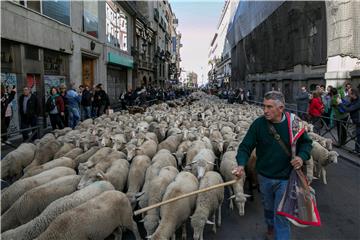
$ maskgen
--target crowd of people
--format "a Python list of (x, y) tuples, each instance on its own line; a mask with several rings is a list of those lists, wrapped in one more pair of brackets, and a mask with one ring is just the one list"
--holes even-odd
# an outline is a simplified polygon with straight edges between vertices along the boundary
[(121, 104), (121, 109), (127, 109), (128, 106), (132, 106), (137, 105), (137, 106), (150, 105), (158, 101), (165, 101), (187, 96), (191, 93), (191, 90), (187, 88), (163, 88), (150, 86), (148, 87), (139, 87), (134, 90), (130, 89), (126, 92), (124, 92), (120, 95), (119, 100)]
[(315, 90), (310, 93), (307, 90), (305, 86), (302, 86), (300, 91), (296, 96), (298, 115), (304, 120), (310, 121), (314, 126), (314, 131), (318, 133), (325, 124), (330, 128), (336, 125), (338, 136), (338, 145), (345, 145), (347, 138), (346, 122), (350, 119), (356, 128), (355, 132), (356, 136), (355, 152), (360, 153), (360, 106), (359, 89), (352, 87), (350, 83), (345, 83), (342, 87), (336, 88), (330, 85), (325, 89), (325, 85), (317, 85)]
[[(91, 89), (86, 85), (80, 85), (77, 89), (72, 82), (69, 89), (63, 84), (58, 87), (52, 86), (49, 92), (50, 96), (46, 99), (44, 108), (45, 116), (49, 117), (51, 125), (53, 129), (61, 129), (65, 127), (69, 127), (73, 128), (81, 121), (91, 118), (95, 118), (105, 113), (110, 107), (110, 102), (108, 94), (103, 89), (102, 84), (98, 84)], [(139, 87), (134, 90), (130, 90), (120, 95), (119, 100), (121, 104), (121, 108), (125, 110), (132, 106), (136, 105), (140, 106), (149, 105), (158, 101), (165, 101), (187, 96), (191, 93), (191, 90), (186, 88), (157, 88), (151, 86), (147, 87)], [(39, 100), (36, 94), (32, 93), (30, 87), (24, 87), (23, 92), (20, 96), (18, 101), (19, 109), (21, 133), (24, 141), (28, 139), (31, 128), (37, 126), (37, 120), (40, 115), (40, 105)], [(2, 141), (7, 141), (7, 133), (13, 113), (12, 108), (12, 102), (15, 97), (17, 91), (15, 86), (11, 89), (2, 85), (1, 88), (1, 104), (2, 118), (1, 125)]]

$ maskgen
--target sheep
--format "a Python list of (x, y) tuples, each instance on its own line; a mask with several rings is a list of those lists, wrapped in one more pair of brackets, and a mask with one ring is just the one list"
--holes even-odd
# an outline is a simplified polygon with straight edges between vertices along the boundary
[[(212, 224), (214, 233), (216, 233), (215, 216), (217, 210), (218, 212), (218, 219), (217, 224), (220, 228), (221, 222), (221, 207), (224, 197), (224, 186), (207, 192), (201, 193), (198, 195), (196, 203), (196, 208), (194, 213), (191, 217), (191, 225), (194, 231), (194, 236), (192, 237), (196, 240), (203, 240), (203, 233), (205, 224)], [(215, 185), (223, 183), (223, 179), (219, 173), (212, 171), (208, 171), (205, 175), (200, 181), (199, 189), (206, 188)], [(207, 219), (212, 215), (212, 223)]]
[(314, 165), (318, 173), (317, 177), (323, 176), (322, 177), (324, 185), (325, 184), (327, 184), (326, 173), (325, 167), (329, 164), (332, 163), (337, 163), (337, 157), (340, 155), (335, 151), (329, 151), (318, 143), (319, 142), (313, 141), (312, 145), (313, 147), (311, 151), (311, 155), (313, 159), (314, 163)]
[(75, 158), (74, 161), (76, 166), (79, 166), (80, 163), (84, 163), (84, 162), (88, 161), (88, 159), (96, 153), (100, 148), (101, 147), (95, 146), (93, 147), (92, 147), (87, 151), (80, 155)]
[(105, 181), (100, 181), (92, 184), (82, 189), (71, 194), (58, 199), (53, 202), (38, 216), (32, 220), (27, 223), (20, 226), (14, 229), (2, 233), (2, 239), (5, 240), (15, 239), (18, 240), (29, 240), (33, 239), (37, 237), (43, 232), (44, 232), (49, 225), (56, 217), (65, 212), (78, 206), (99, 195), (103, 192), (110, 190), (114, 190), (114, 187), (109, 182)]
[(333, 147), (332, 144), (333, 144), (331, 139), (323, 137), (313, 132), (309, 132), (308, 135), (311, 139), (317, 142), (322, 146), (328, 150), (329, 151), (331, 151)]
[(186, 165), (191, 164), (191, 161), (192, 163), (194, 157), (199, 153), (201, 149), (205, 149), (206, 147), (205, 143), (204, 142), (200, 140), (195, 140), (197, 141), (192, 142), (192, 144), (188, 150), (186, 156)]
[(41, 173), (42, 172), (61, 166), (70, 168), (74, 169), (75, 167), (75, 162), (71, 159), (67, 157), (62, 157), (48, 162), (42, 165), (31, 168), (31, 169), (24, 173), (22, 179), (25, 178), (33, 176)]
[(108, 147), (105, 147), (101, 148), (86, 161), (85, 163), (79, 164), (78, 169), (79, 169), (79, 173), (82, 174), (89, 168), (93, 167), (94, 166), (103, 159), (113, 152), (113, 149)]
[(81, 189), (87, 186), (96, 181), (106, 180), (112, 183), (116, 190), (122, 191), (124, 189), (126, 182), (128, 174), (129, 168), (129, 164), (126, 160), (122, 159), (116, 159), (112, 161), (111, 160), (111, 164), (106, 170), (106, 172), (103, 171), (96, 166), (95, 167), (88, 170), (87, 171), (85, 175), (83, 175), (78, 186), (78, 189)]
[(215, 155), (212, 150), (206, 149), (201, 149), (195, 157), (194, 157), (192, 163), (191, 161), (191, 165), (192, 173), (199, 179), (203, 177), (207, 171), (212, 171), (215, 164)]
[(65, 154), (64, 157), (68, 157), (69, 158), (74, 159), (83, 153), (83, 149), (78, 147), (74, 148)]
[(163, 141), (159, 143), (158, 147), (158, 151), (162, 149), (166, 149), (170, 151), (171, 153), (175, 153), (182, 140), (183, 136), (181, 133), (180, 134), (172, 135), (168, 137)]
[(66, 127), (62, 129), (56, 129), (53, 131), (56, 138), (58, 138), (58, 137), (66, 135), (68, 132), (72, 131), (72, 128), (68, 127)]
[(121, 238), (122, 233), (121, 226), (131, 230), (135, 236), (137, 240), (141, 239), (137, 226), (132, 218), (133, 214), (131, 206), (129, 201), (124, 193), (112, 190), (110, 190), (99, 195), (77, 207), (67, 211), (58, 216), (37, 239), (40, 240), (49, 240), (72, 239), (76, 240), (87, 239), (104, 239), (112, 233), (114, 233), (116, 239)]
[[(168, 167), (163, 167), (160, 171), (158, 176), (154, 177), (151, 181), (148, 188), (148, 204), (151, 205), (161, 202), (162, 199), (167, 187), (175, 178), (178, 173), (179, 173), (177, 169), (172, 166), (166, 166)], [(144, 226), (148, 236), (152, 235), (155, 231), (159, 223), (160, 219), (160, 212), (158, 208), (157, 209), (153, 209), (147, 212), (147, 214), (144, 218)]]
[(31, 189), (46, 183), (54, 179), (64, 176), (71, 175), (75, 175), (75, 170), (65, 167), (57, 167), (46, 171), (34, 176), (19, 180), (14, 183), (3, 191), (1, 195), (1, 213), (5, 212), (11, 205), (13, 203), (26, 192)]
[(39, 186), (28, 191), (19, 198), (1, 217), (1, 232), (14, 228), (31, 220), (40, 214), (50, 203), (59, 198), (65, 196), (74, 192), (80, 180), (80, 176), (72, 175), (61, 177), (47, 183)]
[(63, 156), (70, 151), (75, 148), (75, 145), (70, 143), (64, 143), (64, 145), (55, 153), (54, 158), (55, 159), (59, 158)]
[(151, 180), (156, 176), (158, 176), (159, 173), (162, 168), (168, 166), (172, 166), (176, 168), (177, 168), (177, 162), (174, 156), (172, 156), (170, 152), (166, 149), (162, 149), (156, 154), (152, 160), (152, 164), (149, 166), (146, 172), (145, 178), (145, 182), (142, 191), (144, 193), (139, 202), (139, 206), (143, 208), (144, 207), (148, 205), (147, 203), (148, 199), (147, 195), (148, 193), (147, 188)]
[[(235, 198), (235, 203), (238, 209), (240, 217), (241, 215), (242, 217), (245, 213), (244, 209), (246, 201), (246, 197), (250, 197), (249, 195), (245, 194), (244, 193), (244, 183), (246, 177), (244, 173), (243, 176), (234, 184), (229, 188), (231, 197), (229, 198), (230, 200), (230, 209), (233, 209), (233, 204), (232, 199)], [(233, 169), (238, 166), (236, 160), (236, 154), (238, 154), (234, 151), (228, 151), (223, 154), (220, 168), (220, 172), (223, 177), (226, 181), (230, 181), (236, 179), (236, 178), (232, 173)]]
[(127, 152), (127, 160), (130, 161), (137, 155), (146, 155), (150, 157), (151, 158), (156, 154), (157, 150), (157, 146), (156, 142), (150, 139), (149, 139), (142, 143), (140, 147), (136, 147)]
[(50, 141), (52, 141), (56, 139), (54, 135), (55, 134), (49, 133), (45, 134), (41, 139), (36, 139), (34, 142), (37, 147), (41, 147), (42, 146)]
[(33, 160), (35, 155), (36, 147), (34, 144), (30, 143), (22, 143), (18, 148), (11, 152), (6, 155), (1, 161), (1, 177), (4, 179), (12, 178), (19, 179), (24, 168), (30, 164)]
[(218, 157), (223, 153), (224, 142), (221, 132), (217, 130), (212, 130), (211, 128), (209, 138), (211, 141), (212, 146), (214, 150), (215, 155)]
[(52, 160), (56, 152), (60, 149), (62, 145), (59, 141), (55, 140), (51, 140), (50, 142), (44, 143), (44, 145), (40, 147), (37, 147), (35, 154), (34, 159), (24, 170), (25, 171), (29, 170), (31, 167), (38, 166), (47, 162), (50, 160)]
[(185, 156), (188, 150), (192, 144), (193, 143), (189, 140), (185, 140), (179, 145), (176, 152), (172, 154), (176, 157), (178, 164), (178, 166), (182, 166), (182, 163)]
[(112, 136), (111, 135), (111, 140), (113, 143), (113, 149), (115, 150), (119, 150), (121, 151), (125, 146), (127, 142), (126, 137), (124, 134), (116, 134)]
[(135, 207), (137, 202), (136, 198), (140, 196), (141, 193), (139, 192), (144, 184), (146, 171), (148, 167), (149, 167), (151, 163), (151, 159), (148, 156), (144, 155), (138, 155), (132, 160), (129, 171), (127, 181), (127, 192), (126, 194), (129, 199), (131, 204), (134, 209)]
[[(182, 239), (186, 239), (186, 235), (185, 226), (184, 222), (189, 218), (193, 211), (195, 206), (196, 201), (196, 197), (192, 196), (161, 206), (160, 211), (161, 220), (158, 227), (154, 233), (151, 237), (151, 239), (168, 239), (172, 236), (175, 240), (175, 232), (177, 228), (183, 225), (183, 234)], [(191, 192), (198, 190), (198, 181), (196, 177), (191, 173), (187, 172), (180, 172), (176, 177), (174, 181), (167, 188), (163, 198), (163, 201)]]

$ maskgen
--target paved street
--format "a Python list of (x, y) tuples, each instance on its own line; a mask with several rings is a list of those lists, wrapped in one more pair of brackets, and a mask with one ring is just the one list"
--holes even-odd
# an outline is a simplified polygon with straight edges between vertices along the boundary
[[(332, 165), (327, 168), (328, 176), (328, 184), (324, 185), (319, 179), (312, 184), (316, 191), (317, 201), (322, 223), (322, 227), (314, 227), (302, 228), (292, 227), (293, 231), (292, 239), (306, 240), (324, 239), (341, 240), (360, 239), (360, 231), (359, 227), (360, 217), (360, 168), (340, 158), (338, 165)], [(228, 201), (224, 202), (222, 209), (222, 226), (215, 235), (211, 230), (211, 226), (206, 226), (204, 234), (204, 239), (208, 240), (217, 239), (263, 239), (263, 235), (266, 227), (263, 221), (260, 195), (256, 192), (254, 201), (246, 203), (245, 216), (241, 217), (235, 212), (231, 212), (228, 207)], [(188, 223), (188, 239), (192, 239), (192, 234)], [(128, 233), (123, 239), (133, 239)], [(179, 231), (177, 237), (181, 236)]]

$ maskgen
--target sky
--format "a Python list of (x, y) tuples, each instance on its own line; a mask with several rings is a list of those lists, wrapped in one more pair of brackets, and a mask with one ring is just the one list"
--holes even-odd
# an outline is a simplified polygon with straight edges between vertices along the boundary
[(181, 42), (183, 46), (180, 51), (180, 56), (182, 60), (181, 67), (187, 71), (195, 71), (198, 75), (198, 82), (199, 84), (207, 82), (208, 60), (208, 54), (211, 41), (216, 31), (221, 11), (224, 5), (225, 0), (198, 0), (194, 1), (188, 0), (170, 0), (171, 7), (179, 21), (178, 30), (182, 35)]

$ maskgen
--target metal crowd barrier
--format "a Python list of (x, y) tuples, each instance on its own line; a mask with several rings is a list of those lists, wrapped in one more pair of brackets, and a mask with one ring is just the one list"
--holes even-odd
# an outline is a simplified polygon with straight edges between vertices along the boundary
[[(3, 136), (16, 135), (21, 134), (24, 132), (31, 132), (30, 136), (24, 141), (22, 142), (29, 142), (36, 136), (39, 138), (41, 135), (41, 130), (42, 126), (41, 125), (37, 125), (37, 126), (21, 129), (20, 129), (17, 131), (11, 132), (10, 134), (6, 133), (1, 134), (1, 138), (5, 137)], [(17, 148), (18, 147), (14, 145), (5, 141), (4, 142), (2, 141), (4, 144), (13, 148)], [(34, 130), (36, 131), (33, 131)]]

